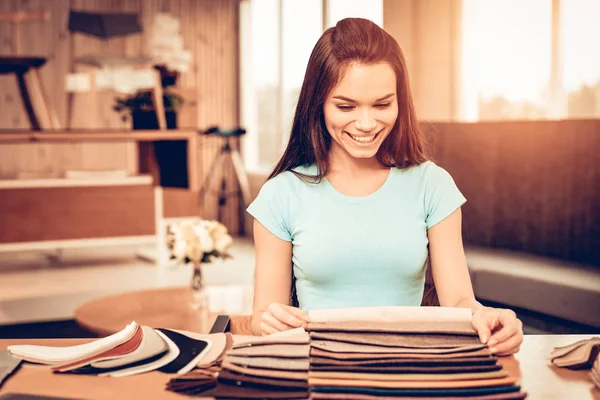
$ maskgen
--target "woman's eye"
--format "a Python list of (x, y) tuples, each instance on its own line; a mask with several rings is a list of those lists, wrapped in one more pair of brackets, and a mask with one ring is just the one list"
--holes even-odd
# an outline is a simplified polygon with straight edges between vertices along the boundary
[(341, 110), (342, 111), (350, 111), (355, 108), (353, 107), (355, 106), (346, 105), (337, 105), (337, 108)]
[(378, 108), (383, 109), (387, 108), (391, 106), (391, 103), (383, 103), (379, 104), (375, 104), (375, 107)]

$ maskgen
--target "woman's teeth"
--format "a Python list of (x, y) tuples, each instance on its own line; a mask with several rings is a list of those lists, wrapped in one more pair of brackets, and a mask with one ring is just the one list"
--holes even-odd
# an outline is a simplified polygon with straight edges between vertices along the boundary
[(377, 134), (371, 136), (365, 137), (357, 137), (352, 135), (348, 133), (349, 136), (354, 140), (359, 143), (369, 143), (373, 141), (374, 141), (377, 136)]

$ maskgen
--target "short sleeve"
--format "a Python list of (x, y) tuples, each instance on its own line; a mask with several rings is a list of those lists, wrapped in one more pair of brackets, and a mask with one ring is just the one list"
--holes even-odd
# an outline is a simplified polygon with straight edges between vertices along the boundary
[(426, 223), (428, 229), (432, 227), (446, 218), (466, 202), (466, 198), (462, 194), (456, 185), (452, 177), (447, 171), (431, 162), (426, 175), (427, 179), (425, 189), (425, 203)]
[(279, 175), (269, 180), (263, 184), (256, 199), (248, 206), (247, 211), (269, 231), (279, 238), (285, 241), (292, 241), (289, 220), (289, 191), (285, 184), (284, 176)]

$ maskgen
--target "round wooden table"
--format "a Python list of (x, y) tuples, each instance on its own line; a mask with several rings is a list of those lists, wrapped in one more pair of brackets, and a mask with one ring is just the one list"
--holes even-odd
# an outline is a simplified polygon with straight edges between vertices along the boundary
[(79, 306), (75, 313), (75, 321), (84, 328), (102, 336), (110, 335), (123, 329), (134, 320), (138, 324), (156, 328), (165, 328), (191, 331), (201, 333), (208, 333), (214, 323), (218, 314), (208, 313), (206, 320), (202, 321), (200, 310), (196, 310), (191, 307), (191, 293), (190, 288), (184, 287), (144, 290), (108, 296), (90, 301)]

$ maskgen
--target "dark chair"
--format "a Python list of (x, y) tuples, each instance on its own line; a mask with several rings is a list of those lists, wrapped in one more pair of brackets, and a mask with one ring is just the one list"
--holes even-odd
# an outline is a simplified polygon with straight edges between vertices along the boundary
[(31, 126), (32, 130), (55, 129), (60, 129), (60, 122), (43, 88), (39, 71), (48, 59), (38, 56), (25, 56), (20, 54), (20, 43), (19, 24), (24, 22), (37, 21), (46, 21), (50, 18), (47, 12), (18, 11), (14, 12), (0, 11), (0, 22), (8, 22), (13, 23), (13, 56), (0, 56), (0, 74), (14, 74), (16, 78), (23, 103)]

